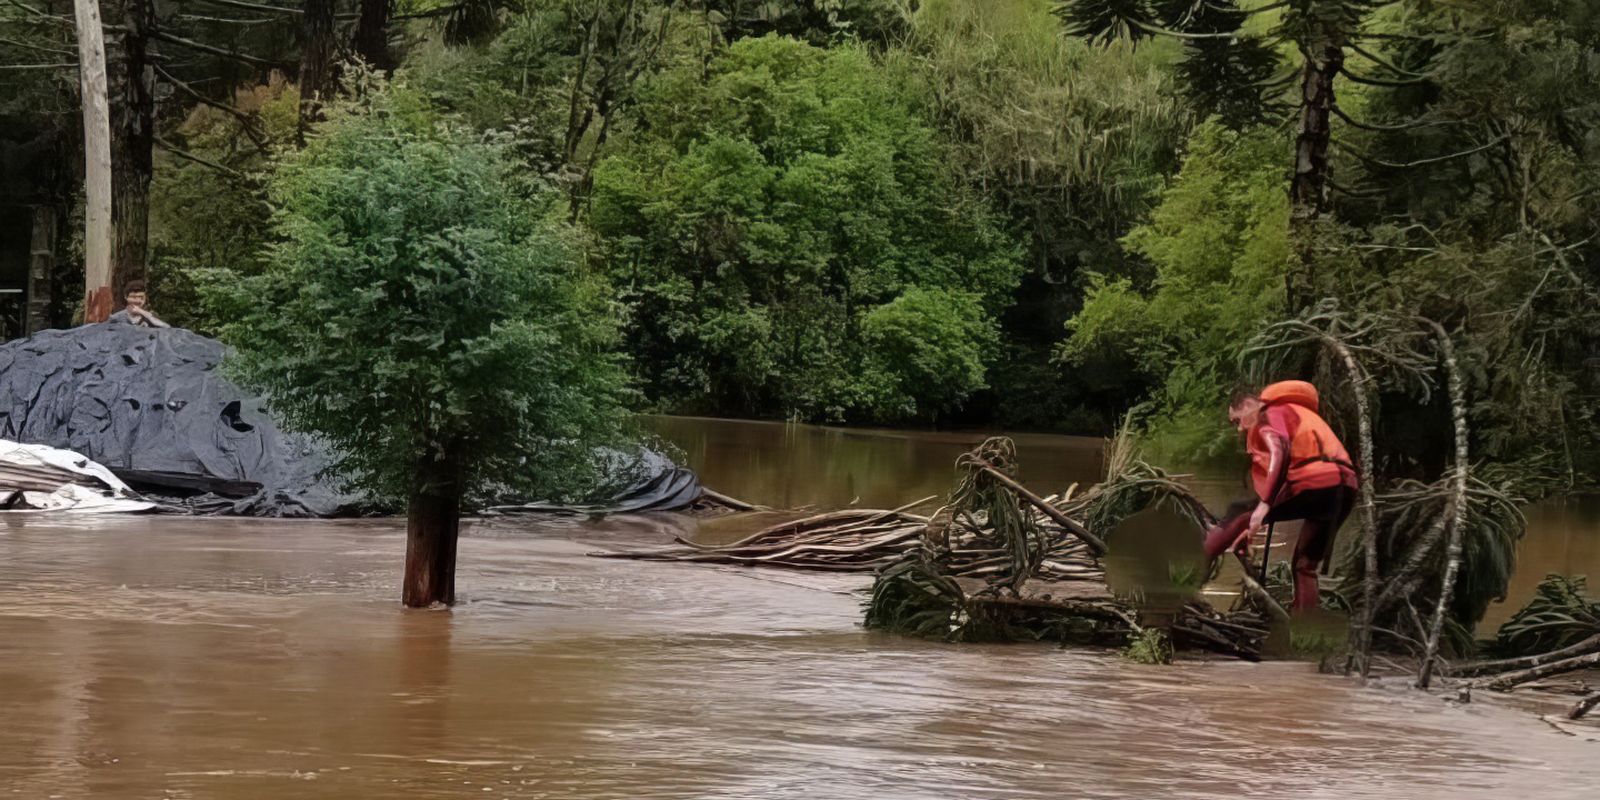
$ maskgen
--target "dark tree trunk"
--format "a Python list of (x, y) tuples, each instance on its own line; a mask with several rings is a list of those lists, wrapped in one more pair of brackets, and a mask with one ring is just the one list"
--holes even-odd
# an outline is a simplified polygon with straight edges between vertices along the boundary
[(361, 0), (359, 17), (353, 40), (354, 48), (359, 56), (369, 65), (385, 72), (391, 71), (393, 66), (388, 49), (388, 27), (391, 10), (391, 0)]
[(31, 245), (27, 289), (27, 310), (24, 331), (31, 334), (51, 327), (50, 309), (52, 301), (52, 286), (57, 234), (57, 210), (47, 202), (34, 207), (33, 211)]
[(303, 8), (301, 33), (302, 49), (298, 78), (300, 92), (298, 134), (303, 144), (304, 133), (317, 117), (321, 101), (326, 97), (331, 84), (334, 50), (334, 0), (306, 0)]
[(436, 604), (451, 605), (455, 602), (454, 577), (463, 487), (458, 459), (448, 457), (433, 460), (427, 474), (420, 477), (408, 500), (407, 548), (403, 584), (402, 603), (409, 607), (428, 607)]
[(119, 64), (108, 71), (111, 84), (109, 89), (112, 136), (112, 274), (113, 304), (120, 308), (127, 283), (146, 280), (148, 248), (149, 191), (153, 170), (152, 151), (154, 144), (154, 70), (148, 54), (148, 42), (155, 25), (154, 0), (123, 0), (123, 26), (116, 39)]
[(1334, 81), (1344, 62), (1342, 43), (1334, 42), (1303, 50), (1305, 57), (1301, 82), (1302, 102), (1296, 134), (1295, 165), (1290, 189), (1291, 211), (1291, 240), (1294, 262), (1290, 264), (1286, 280), (1287, 303), (1291, 313), (1303, 310), (1313, 302), (1316, 289), (1314, 260), (1317, 223), (1327, 208), (1330, 173), (1328, 152), (1331, 136), (1331, 119), (1335, 96)]

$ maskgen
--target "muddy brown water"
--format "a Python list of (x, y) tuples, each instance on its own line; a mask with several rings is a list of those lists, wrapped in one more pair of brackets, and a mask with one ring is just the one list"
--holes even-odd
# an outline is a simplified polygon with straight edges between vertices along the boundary
[[(1300, 663), (1215, 661), (1145, 668), (1111, 654), (1038, 645), (950, 646), (864, 632), (859, 626), (859, 577), (588, 559), (596, 548), (723, 532), (739, 521), (720, 519), (706, 531), (675, 515), (486, 521), (470, 524), (461, 545), (460, 604), (453, 612), (404, 612), (396, 606), (404, 527), (395, 521), (283, 522), (152, 517), (79, 518), (0, 516), (0, 795), (33, 798), (853, 798), (1295, 797), (1300, 798), (1591, 797), (1600, 783), (1600, 746), (1561, 735), (1525, 711), (1484, 702), (1461, 706), (1385, 684), (1363, 688)], [(656, 421), (716, 487), (772, 505), (893, 505), (945, 490), (955, 454), (979, 437), (866, 432), (695, 420)], [(1597, 567), (1597, 509), (1576, 503), (1535, 510), (1522, 570), (1580, 571)], [(1097, 475), (1098, 446), (1090, 440), (1018, 437), (1029, 481), (1045, 492)]]

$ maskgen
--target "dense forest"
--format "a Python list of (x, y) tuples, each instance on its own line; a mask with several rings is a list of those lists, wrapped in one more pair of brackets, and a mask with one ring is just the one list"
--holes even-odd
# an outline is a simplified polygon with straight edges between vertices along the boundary
[[(386, 92), (411, 121), (490, 159), (510, 202), (570, 248), (602, 295), (593, 312), (614, 315), (637, 409), (847, 423), (1108, 432), (1129, 408), (1175, 453), (1214, 454), (1230, 442), (1219, 409), (1254, 335), (1287, 318), (1426, 319), (1449, 331), (1467, 384), (1474, 459), (1516, 464), (1526, 486), (1573, 487), (1596, 473), (1600, 398), (1600, 56), (1600, 6), (1580, 0), (1260, 0), (461, 0), (106, 0), (117, 286), (142, 278), (165, 319), (210, 335), (249, 312), (239, 291), (306, 242), (282, 208), (287, 184), (300, 196), (337, 197), (338, 172), (284, 168), (286, 158), (324, 135), (324, 111), (337, 97)], [(10, 329), (70, 324), (82, 309), (83, 141), (72, 2), (0, 0), (0, 283), (30, 290)], [(1378, 375), (1377, 437), (1388, 444), (1389, 473), (1436, 473), (1452, 451), (1448, 416), (1442, 391), (1420, 398)]]

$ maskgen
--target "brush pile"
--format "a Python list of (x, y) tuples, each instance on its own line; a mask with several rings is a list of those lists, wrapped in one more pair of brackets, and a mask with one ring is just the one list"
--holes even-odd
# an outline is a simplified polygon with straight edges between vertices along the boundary
[(1196, 601), (1146, 620), (1131, 600), (1114, 596), (1105, 582), (1105, 541), (1122, 520), (1158, 503), (1168, 503), (1200, 530), (1214, 518), (1177, 479), (1136, 458), (1126, 436), (1115, 440), (1108, 455), (1108, 480), (1080, 492), (1076, 484), (1057, 496), (1038, 497), (1019, 483), (1014, 448), (1011, 440), (996, 436), (961, 456), (956, 466), (961, 478), (946, 502), (929, 517), (910, 512), (933, 497), (892, 510), (839, 510), (773, 525), (727, 545), (705, 545), (682, 539), (665, 548), (594, 554), (603, 557), (877, 573), (865, 616), (868, 627), (956, 641), (1034, 639), (1120, 645), (1136, 642), (1160, 661), (1175, 643), (1254, 659), (1266, 634), (1265, 616), (1246, 610), (1223, 615)]
[[(1444, 670), (1450, 677), (1471, 679), (1466, 687), (1504, 691), (1565, 675), (1600, 669), (1600, 601), (1589, 599), (1584, 578), (1549, 575), (1538, 587), (1534, 599), (1500, 628), (1497, 638), (1490, 646), (1492, 652), (1509, 657), (1497, 659), (1447, 665)], [(1600, 704), (1600, 692), (1582, 680), (1562, 688), (1583, 695), (1565, 716), (1573, 720), (1583, 717)]]

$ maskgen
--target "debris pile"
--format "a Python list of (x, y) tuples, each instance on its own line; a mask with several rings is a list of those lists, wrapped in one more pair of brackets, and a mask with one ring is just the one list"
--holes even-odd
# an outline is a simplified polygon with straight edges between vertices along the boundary
[(1018, 483), (1012, 441), (996, 436), (957, 460), (962, 477), (944, 505), (928, 517), (909, 512), (933, 497), (895, 509), (834, 511), (774, 525), (726, 545), (704, 545), (681, 539), (664, 548), (593, 554), (604, 557), (877, 573), (865, 617), (868, 626), (915, 635), (956, 640), (1045, 639), (1121, 645), (1141, 641), (1204, 649), (1255, 659), (1267, 632), (1266, 615), (1248, 609), (1222, 614), (1198, 601), (1185, 604), (1178, 612), (1145, 616), (1131, 599), (1114, 596), (1105, 581), (1105, 541), (1122, 520), (1157, 503), (1170, 503), (1199, 527), (1213, 520), (1202, 504), (1175, 478), (1135, 458), (1125, 436), (1112, 443), (1107, 480), (1079, 493), (1075, 484), (1062, 494), (1040, 498)]

